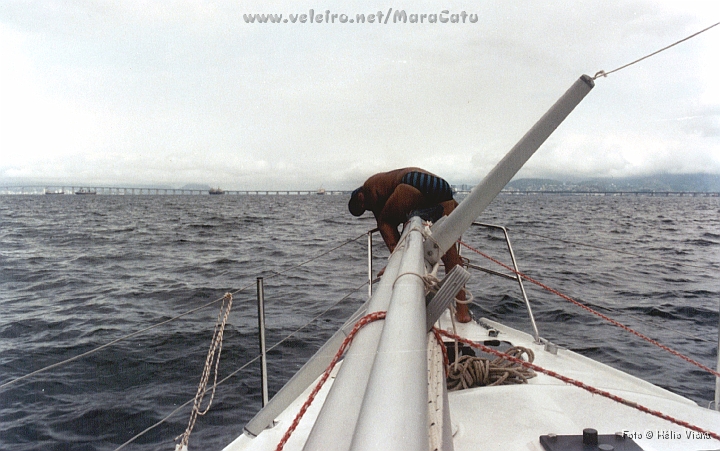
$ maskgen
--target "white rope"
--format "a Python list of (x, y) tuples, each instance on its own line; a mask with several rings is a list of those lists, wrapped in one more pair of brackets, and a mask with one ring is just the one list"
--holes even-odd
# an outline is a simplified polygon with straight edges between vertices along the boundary
[(461, 304), (468, 304), (473, 303), (474, 299), (474, 297), (472, 293), (465, 287), (461, 287), (461, 291), (465, 292), (466, 298), (465, 300), (460, 300), (457, 296), (455, 299), (456, 303)]
[(407, 231), (403, 230), (403, 233), (400, 239), (397, 244), (396, 244), (394, 249), (388, 258), (392, 257), (393, 254), (399, 249), (400, 249), (411, 232), (416, 231), (421, 233), (424, 239), (426, 236), (426, 234), (423, 228), (413, 227)]
[[(213, 401), (217, 384), (217, 378), (220, 359), (222, 348), (222, 344), (225, 327), (232, 305), (233, 298), (231, 293), (226, 293), (223, 298), (210, 347), (206, 360), (205, 365), (194, 401), (194, 403), (187, 429), (183, 434), (174, 440), (180, 439), (180, 443), (176, 445), (176, 451), (187, 451), (187, 444), (198, 415), (202, 416), (208, 412)], [(207, 386), (211, 372), (214, 372), (214, 381), (210, 399), (205, 409), (201, 411), (201, 404), (207, 390)]]

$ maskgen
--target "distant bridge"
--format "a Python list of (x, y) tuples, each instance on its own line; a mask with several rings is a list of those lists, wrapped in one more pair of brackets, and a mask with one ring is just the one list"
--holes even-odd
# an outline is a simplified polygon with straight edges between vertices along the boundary
[[(206, 195), (211, 195), (210, 190), (192, 189), (152, 188), (111, 187), (95, 186), (62, 185), (20, 185), (0, 187), (0, 195), (41, 195), (45, 194), (60, 195), (78, 194), (91, 195)], [(347, 195), (352, 191), (339, 190), (223, 190), (212, 195), (226, 194), (231, 195), (316, 195), (320, 194), (331, 195)]]
[[(115, 187), (64, 185), (17, 185), (0, 187), (0, 195), (36, 195), (51, 194), (55, 195), (82, 194), (111, 195), (211, 195), (210, 190), (192, 189)], [(639, 196), (662, 197), (720, 197), (720, 193), (716, 192), (627, 191), (555, 191), (549, 190), (519, 191), (503, 190), (501, 195), (553, 195), (576, 196)], [(316, 195), (320, 194), (331, 195), (350, 195), (352, 191), (346, 190), (224, 190), (212, 194), (233, 195)], [(471, 192), (467, 189), (455, 190), (456, 194), (464, 195)]]

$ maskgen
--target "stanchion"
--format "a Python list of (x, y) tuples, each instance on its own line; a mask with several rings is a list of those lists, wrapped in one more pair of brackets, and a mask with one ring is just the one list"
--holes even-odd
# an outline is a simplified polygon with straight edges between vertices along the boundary
[(261, 362), (261, 375), (262, 397), (262, 406), (265, 407), (269, 401), (268, 390), (267, 369), (266, 350), (265, 327), (264, 302), (264, 286), (262, 277), (257, 277), (257, 284), (258, 316), (259, 339)]

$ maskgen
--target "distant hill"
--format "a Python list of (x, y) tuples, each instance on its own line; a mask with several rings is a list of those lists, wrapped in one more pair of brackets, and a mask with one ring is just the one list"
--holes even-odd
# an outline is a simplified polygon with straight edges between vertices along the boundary
[(574, 184), (568, 184), (568, 182), (564, 182), (552, 179), (536, 178), (528, 178), (524, 179), (512, 180), (505, 188), (520, 191), (538, 191), (542, 190), (557, 191), (566, 190), (568, 186), (574, 186)]
[(610, 187), (614, 187), (613, 191), (658, 191), (681, 192), (720, 192), (720, 175), (700, 174), (659, 174), (659, 175), (640, 177), (632, 177), (616, 179), (610, 178), (603, 178), (597, 179), (587, 182), (601, 186)]
[(659, 174), (649, 176), (613, 178), (597, 178), (576, 182), (561, 181), (553, 179), (532, 178), (513, 180), (507, 185), (506, 190), (523, 191), (583, 191), (606, 192), (630, 191), (651, 192), (720, 192), (720, 175), (708, 174)]

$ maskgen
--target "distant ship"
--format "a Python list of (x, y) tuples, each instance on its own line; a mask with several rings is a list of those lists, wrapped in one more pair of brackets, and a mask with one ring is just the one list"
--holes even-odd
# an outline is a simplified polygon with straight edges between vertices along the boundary
[(326, 190), (322, 187), (317, 190), (316, 194), (320, 195), (324, 195), (326, 194)]
[(209, 194), (212, 195), (220, 195), (225, 193), (222, 189), (218, 188), (212, 188), (209, 190)]
[(95, 195), (98, 193), (94, 190), (87, 189), (85, 188), (81, 188), (81, 189), (75, 192), (75, 194), (80, 195)]

